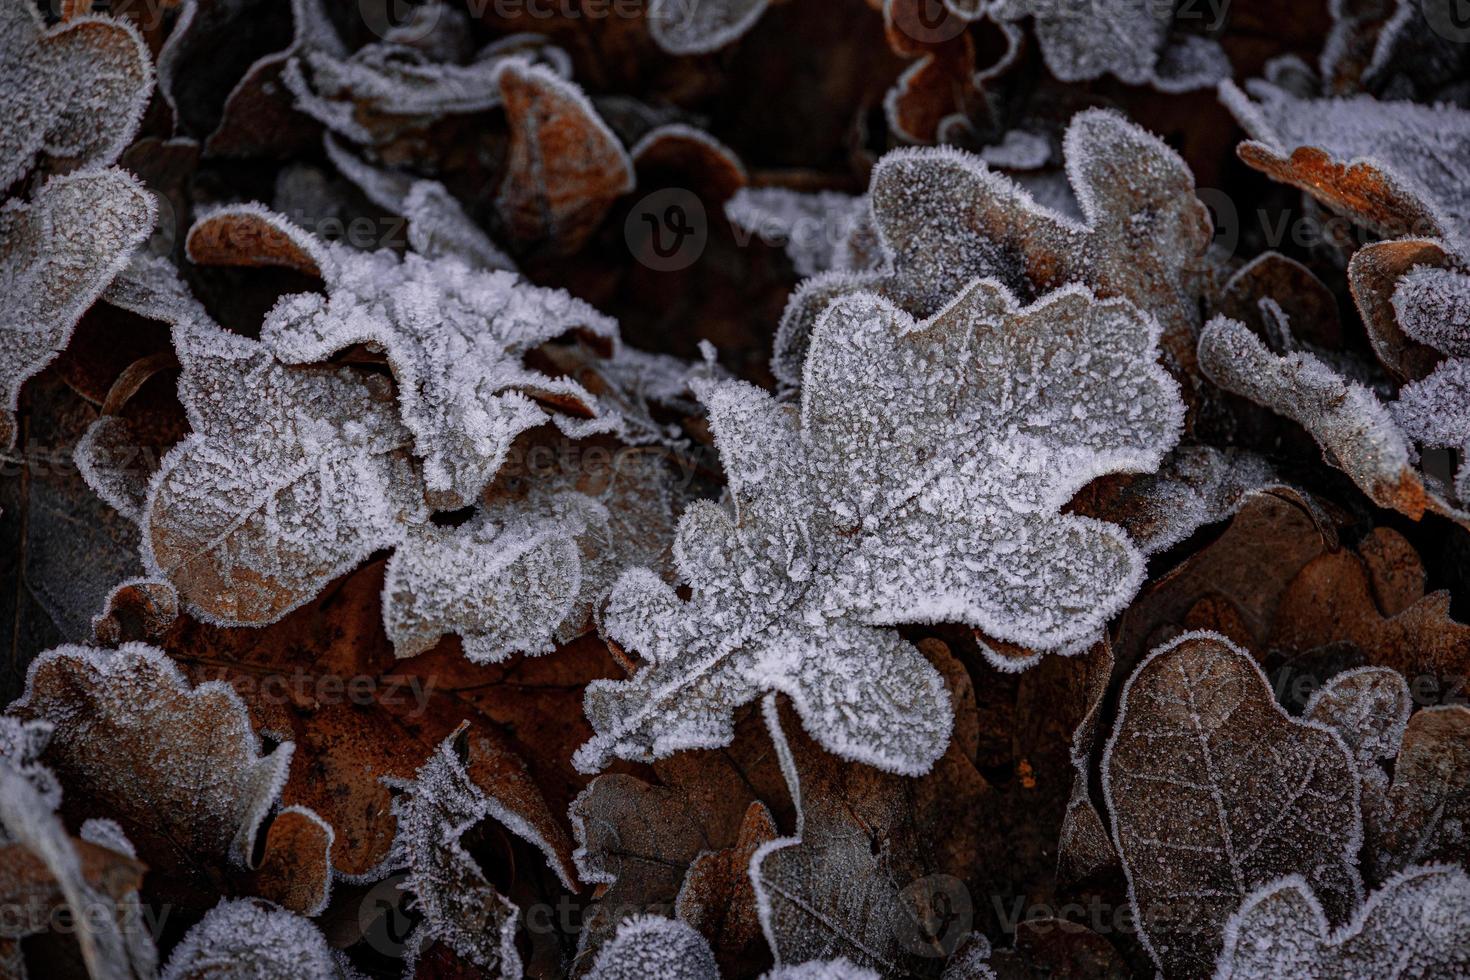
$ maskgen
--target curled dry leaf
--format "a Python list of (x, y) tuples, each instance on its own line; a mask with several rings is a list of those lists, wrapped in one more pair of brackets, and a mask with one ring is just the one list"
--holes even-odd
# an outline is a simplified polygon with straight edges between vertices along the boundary
[(1470, 878), (1458, 866), (1434, 865), (1409, 869), (1393, 877), (1365, 901), (1352, 919), (1333, 930), (1328, 913), (1310, 883), (1297, 874), (1266, 884), (1248, 895), (1226, 926), (1226, 941), (1214, 974), (1217, 980), (1254, 980), (1267, 977), (1334, 978), (1357, 980), (1385, 977), (1422, 978), (1460, 976), (1470, 970)]
[(1325, 725), (1293, 719), (1277, 705), (1264, 675), (1246, 653), (1216, 634), (1190, 633), (1151, 653), (1123, 688), (1118, 715), (1103, 761), (1103, 783), (1142, 941), (1166, 975), (1205, 975), (1221, 949), (1224, 919), (1252, 890), (1288, 874), (1301, 873), (1337, 922), (1345, 919), (1361, 898), (1362, 886), (1355, 860), (1362, 836), (1357, 772), (1342, 739)]
[[(112, 164), (133, 139), (153, 88), (152, 63), (146, 46), (131, 22), (104, 16), (81, 16), (47, 28), (35, 4), (11, 1), (0, 6), (0, 118), (7, 120), (0, 138), (0, 189), (14, 184), (41, 159), (53, 174)], [(100, 218), (107, 210), (99, 208), (89, 213)]]
[[(130, 253), (149, 236), (156, 214), (154, 200), (134, 178), (115, 169), (56, 177), (41, 186), (29, 203), (10, 199), (0, 209), (0, 279), (4, 284), (3, 310), (0, 314), (0, 421), (0, 448), (9, 449), (16, 441), (14, 414), (22, 384), (52, 361), (66, 345), (77, 322), (129, 260)], [(30, 5), (8, 2), (3, 9), (12, 13)]]
[(511, 135), (506, 168), (495, 202), (511, 240), (522, 248), (541, 247), (556, 255), (574, 254), (595, 232), (613, 201), (634, 188), (634, 172), (631, 158), (579, 88), (547, 68), (512, 59), (499, 71), (499, 82)]
[[(544, 653), (588, 630), (593, 611), (624, 566), (645, 565), (670, 574), (669, 544), (675, 531), (671, 471), (659, 453), (612, 449), (607, 467), (591, 467), (591, 447), (582, 447), (589, 454), (583, 457), (568, 449), (555, 467), (537, 467), (528, 479), (509, 472), (487, 489), (472, 519), (452, 529), (428, 524), (412, 529), (388, 562), (384, 591), (384, 624), (399, 656), (411, 656), (433, 647), (445, 633), (459, 633), (466, 657), (477, 662), (497, 662), (515, 652)], [(538, 452), (535, 445), (523, 447), (529, 455)]]
[(1466, 520), (1416, 469), (1417, 456), (1404, 430), (1370, 388), (1341, 376), (1315, 355), (1301, 351), (1277, 356), (1243, 324), (1220, 316), (1208, 322), (1199, 340), (1199, 367), (1215, 384), (1269, 408), (1300, 424), (1322, 447), (1325, 460), (1343, 471), (1376, 503), (1418, 520), (1428, 511)]
[(1211, 241), (1210, 215), (1196, 196), (1190, 168), (1163, 141), (1114, 113), (1093, 109), (1073, 116), (1064, 139), (1067, 173), (1084, 215), (1080, 221), (1037, 203), (1026, 190), (971, 155), (946, 148), (901, 150), (885, 156), (874, 169), (870, 189), (874, 220), (892, 273), (857, 276), (837, 272), (810, 280), (791, 297), (778, 333), (772, 371), (783, 382), (798, 385), (813, 326), (826, 306), (841, 293), (874, 288), (914, 316), (932, 316), (954, 300), (964, 286), (977, 276), (996, 276), (1022, 299), (1080, 281), (1101, 297), (1122, 297), (1158, 320), (1164, 327), (1164, 347), (1177, 368), (1191, 374), (1205, 272), (1200, 258)]
[(465, 849), (461, 838), (478, 823), (491, 818), (536, 847), (567, 889), (574, 889), (568, 841), (518, 758), (497, 742), (472, 734), (465, 723), (433, 752), (393, 804), (398, 826), (395, 853), (408, 869), (404, 886), (414, 894), (425, 921), (408, 940), (414, 957), (433, 942), (444, 942), (461, 958), (494, 975), (520, 976), (524, 969), (516, 943), (521, 911), (488, 881), (475, 858)]
[(1452, 106), (1423, 106), (1405, 102), (1380, 102), (1368, 95), (1347, 99), (1305, 99), (1264, 81), (1249, 82), (1245, 93), (1228, 80), (1220, 85), (1221, 100), (1253, 138), (1237, 149), (1242, 160), (1279, 181), (1300, 187), (1334, 210), (1386, 237), (1419, 236), (1445, 238), (1463, 248), (1470, 233), (1470, 216), (1461, 190), (1470, 178), (1470, 113)]
[[(20, 718), (47, 720), (57, 732), (42, 759), (59, 774), (70, 808), (90, 807), (118, 819), (152, 871), (184, 892), (228, 888), (226, 870), (249, 867), (258, 832), (286, 782), (293, 747), (289, 742), (264, 755), (240, 697), (220, 682), (191, 685), (168, 657), (156, 648), (132, 643), (114, 652), (67, 646), (49, 652), (32, 662), (25, 694), (7, 710)], [(324, 891), (325, 870), (298, 855), (290, 873), (315, 877)], [(319, 891), (308, 903), (319, 908), (324, 897)]]
[[(397, 380), (401, 415), (422, 461), (431, 504), (453, 510), (474, 500), (499, 467), (516, 436), (548, 418), (531, 396), (542, 396), (592, 415), (592, 397), (578, 385), (527, 369), (522, 363), (524, 352), (577, 328), (611, 340), (617, 334), (614, 322), (563, 291), (534, 288), (509, 271), (476, 271), (453, 257), (431, 260), (412, 254), (400, 259), (387, 252), (364, 253), (320, 240), (281, 217), (256, 206), (236, 206), (213, 213), (190, 230), (189, 252), (196, 262), (249, 265), (270, 262), (315, 269), (326, 282), (327, 296), (307, 292), (282, 298), (266, 317), (261, 338), (276, 355), (288, 363), (311, 364), (358, 343), (385, 350)], [(581, 436), (614, 426), (612, 420), (562, 420), (570, 435)]]
[(769, 245), (783, 247), (797, 274), (808, 277), (831, 271), (857, 273), (875, 268), (878, 258), (871, 210), (867, 195), (852, 195), (831, 191), (805, 193), (778, 187), (741, 188), (725, 205), (725, 215), (733, 227)]
[[(1355, 303), (1361, 314), (1376, 358), (1399, 381), (1423, 378), (1442, 358), (1441, 352), (1424, 341), (1410, 336), (1399, 320), (1396, 298), (1401, 278), (1412, 272), (1422, 275), (1430, 269), (1453, 268), (1454, 260), (1441, 243), (1426, 239), (1402, 239), (1369, 244), (1355, 252), (1349, 264), (1348, 277)], [(1436, 330), (1431, 336), (1443, 336)]]
[(1175, 440), (1183, 414), (1175, 386), (1156, 362), (1157, 325), (1123, 300), (1100, 301), (1076, 286), (1024, 308), (995, 280), (981, 280), (934, 320), (919, 323), (876, 295), (851, 296), (829, 310), (814, 336), (799, 415), (748, 385), (730, 382), (701, 386), (732, 493), (735, 515), (712, 504), (693, 504), (681, 519), (675, 550), (679, 571), (694, 593), (688, 603), (646, 569), (627, 572), (614, 588), (604, 622), (611, 637), (648, 661), (628, 682), (592, 684), (585, 703), (598, 737), (578, 752), (578, 766), (595, 771), (612, 757), (660, 758), (680, 749), (728, 744), (732, 710), (771, 689), (790, 695), (808, 727), (832, 752), (897, 772), (922, 774), (943, 751), (951, 716), (937, 676), (898, 635), (872, 627), (910, 622), (963, 621), (1000, 639), (1053, 651), (1083, 642), (1132, 597), (1142, 579), (1142, 558), (1117, 528), (1057, 511), (1086, 481), (1108, 472), (1152, 469)]

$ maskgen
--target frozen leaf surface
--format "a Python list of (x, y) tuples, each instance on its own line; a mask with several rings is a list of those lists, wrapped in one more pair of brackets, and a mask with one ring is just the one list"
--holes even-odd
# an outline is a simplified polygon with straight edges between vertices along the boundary
[(499, 79), (511, 135), (505, 174), (494, 202), (513, 241), (523, 247), (540, 246), (557, 255), (575, 253), (594, 233), (614, 200), (634, 188), (634, 169), (628, 153), (579, 88), (547, 68), (512, 59), (501, 68)]
[(40, 157), (46, 159), (54, 173), (112, 164), (132, 140), (154, 85), (150, 54), (135, 28), (125, 19), (83, 15), (47, 29), (35, 4), (14, 0), (0, 6), (0, 118), (7, 120), (0, 138), (0, 187), (8, 187), (25, 174)]
[(178, 393), (188, 415), (193, 434), (167, 453), (151, 484), (143, 512), (144, 558), (151, 573), (174, 583), (195, 613), (209, 620), (234, 625), (271, 623), (311, 598), (327, 582), (378, 549), (400, 541), (405, 523), (422, 518), (422, 491), (409, 455), (411, 435), (398, 421), (386, 379), (355, 375), (347, 368), (293, 368), (280, 364), (261, 343), (233, 334), (207, 322), (193, 321), (175, 325), (174, 340), (182, 367)]
[(693, 598), (686, 602), (649, 570), (627, 572), (614, 588), (604, 623), (614, 639), (643, 656), (647, 664), (627, 682), (592, 684), (585, 703), (598, 736), (578, 753), (578, 767), (597, 770), (613, 756), (644, 759), (729, 742), (732, 710), (771, 689), (790, 694), (807, 727), (831, 752), (898, 772), (922, 774), (943, 751), (951, 719), (938, 677), (898, 635), (875, 627), (911, 622), (963, 621), (1001, 639), (1053, 651), (1083, 642), (1134, 594), (1142, 578), (1142, 558), (1119, 528), (1057, 511), (1084, 483), (1107, 472), (1153, 469), (1176, 439), (1183, 413), (1174, 384), (1156, 361), (1157, 325), (1123, 300), (1098, 301), (1082, 287), (1065, 288), (1026, 308), (994, 280), (984, 280), (932, 321), (917, 322), (880, 297), (860, 294), (833, 307), (814, 336), (799, 414), (743, 382), (711, 383), (701, 388), (733, 495), (734, 513), (709, 503), (692, 505), (679, 523), (675, 559)]
[(265, 901), (254, 899), (225, 899), (207, 913), (175, 946), (161, 974), (162, 980), (271, 980), (288, 977), (304, 980), (350, 980), (357, 973), (339, 963), (322, 933), (311, 921)]
[(642, 980), (651, 976), (671, 980), (720, 980), (720, 973), (709, 945), (701, 934), (681, 921), (653, 916), (638, 916), (624, 920), (614, 939), (605, 945), (593, 964), (587, 980)]
[(1454, 269), (1418, 266), (1399, 279), (1393, 293), (1392, 302), (1400, 326), (1409, 337), (1449, 355), (1460, 357), (1470, 355), (1470, 275)]
[(887, 154), (874, 169), (870, 189), (874, 221), (892, 272), (876, 274), (832, 273), (809, 280), (786, 308), (776, 340), (773, 370), (781, 381), (798, 385), (813, 325), (832, 300), (846, 292), (875, 289), (909, 313), (923, 318), (938, 313), (974, 278), (994, 275), (1023, 299), (1074, 283), (1083, 283), (1100, 296), (1125, 298), (1163, 323), (1166, 351), (1179, 366), (1192, 366), (1204, 272), (1200, 259), (1212, 239), (1209, 213), (1195, 195), (1193, 175), (1179, 156), (1160, 139), (1111, 111), (1089, 110), (1073, 116), (1064, 139), (1067, 173), (1084, 217), (1078, 220), (1039, 204), (1017, 183), (986, 166), (977, 156), (946, 148), (906, 149)]
[(1466, 975), (1470, 970), (1470, 878), (1457, 866), (1433, 865), (1412, 868), (1392, 878), (1368, 899), (1348, 923), (1335, 930), (1311, 885), (1298, 874), (1272, 882), (1250, 893), (1226, 925), (1226, 944), (1215, 969), (1216, 980), (1265, 980), (1284, 976), (1304, 980), (1417, 980)]
[[(1348, 276), (1353, 298), (1364, 322), (1376, 357), (1397, 381), (1421, 379), (1439, 363), (1445, 353), (1457, 353), (1456, 329), (1445, 329), (1456, 322), (1458, 303), (1464, 291), (1458, 271), (1460, 264), (1441, 241), (1418, 238), (1370, 243), (1356, 251), (1349, 262)], [(1407, 320), (1411, 320), (1424, 341), (1409, 335)], [(1400, 286), (1412, 276), (1412, 283), (1400, 294)], [(1432, 346), (1430, 342), (1445, 344), (1443, 348)]]
[(1343, 741), (1325, 725), (1293, 719), (1276, 703), (1264, 675), (1247, 654), (1217, 634), (1189, 633), (1151, 653), (1124, 687), (1115, 728), (1103, 759), (1103, 784), (1141, 938), (1161, 970), (1170, 975), (1203, 975), (1220, 951), (1224, 918), (1255, 888), (1288, 874), (1302, 873), (1338, 920), (1348, 915), (1362, 894), (1355, 858), (1362, 840), (1357, 771)]
[(388, 563), (384, 589), (384, 623), (400, 657), (429, 650), (447, 631), (461, 635), (465, 655), (475, 662), (496, 662), (515, 652), (544, 653), (582, 633), (590, 624), (593, 609), (625, 566), (648, 565), (669, 573), (669, 547), (675, 529), (670, 471), (658, 455), (623, 451), (606, 467), (577, 472), (572, 459), (551, 473), (536, 473), (531, 479), (507, 478), (490, 487), (474, 518), (457, 528), (442, 528), (429, 524), (412, 529)]
[(649, 34), (664, 51), (677, 55), (692, 55), (709, 53), (732, 43), (751, 29), (765, 11), (770, 0), (651, 0), (647, 13)]
[[(148, 237), (156, 215), (153, 199), (133, 177), (115, 169), (55, 177), (42, 186), (29, 203), (11, 199), (0, 208), (0, 283), (3, 287), (0, 320), (0, 448), (10, 448), (16, 437), (13, 414), (23, 382), (40, 371), (66, 347), (76, 323), (107, 287), (112, 278), (127, 265), (131, 251)], [(28, 4), (8, 3), (3, 5), (8, 17)]]
[(1111, 74), (1130, 85), (1151, 84), (1163, 91), (1174, 92), (1208, 87), (1231, 75), (1229, 61), (1218, 44), (1201, 37), (1171, 37), (1176, 3), (1139, 3), (1128, 0), (1101, 0), (1083, 5), (1060, 4), (1044, 0), (998, 0), (991, 7), (992, 16), (1009, 21), (1031, 16), (1047, 67), (1057, 79), (1068, 82), (1092, 80)]
[(447, 943), (459, 956), (494, 975), (520, 976), (524, 968), (515, 942), (521, 911), (487, 880), (478, 862), (464, 847), (461, 838), (478, 823), (491, 818), (536, 847), (568, 888), (573, 888), (566, 836), (543, 802), (519, 759), (490, 741), (475, 738), (464, 725), (430, 756), (394, 805), (399, 830), (394, 852), (409, 870), (405, 886), (415, 894), (425, 922), (408, 941), (419, 952), (435, 941)]
[(1391, 759), (1396, 755), (1413, 705), (1407, 684), (1397, 671), (1380, 667), (1364, 667), (1337, 674), (1311, 696), (1303, 713), (1303, 718), (1321, 723), (1335, 730), (1343, 740), (1361, 770), (1372, 772), (1380, 761)]
[(1332, 208), (1380, 234), (1395, 238), (1406, 234), (1444, 237), (1464, 248), (1470, 229), (1470, 209), (1462, 189), (1470, 178), (1470, 112), (1448, 105), (1427, 106), (1406, 102), (1381, 102), (1370, 96), (1330, 99), (1305, 99), (1264, 81), (1248, 83), (1249, 96), (1228, 81), (1221, 86), (1221, 99), (1255, 140), (1241, 145), (1239, 152), (1244, 161), (1276, 179), (1301, 187)]
[(168, 657), (152, 647), (133, 643), (113, 652), (66, 646), (46, 653), (32, 663), (24, 696), (8, 709), (19, 717), (46, 720), (56, 732), (42, 760), (57, 772), (70, 799), (83, 800), (120, 821), (154, 872), (197, 874), (202, 861), (247, 867), (260, 825), (284, 786), (293, 749), (290, 742), (264, 754), (240, 698), (226, 685), (216, 682), (192, 686)]
[[(616, 323), (563, 291), (533, 287), (509, 271), (479, 271), (454, 258), (427, 259), (414, 254), (398, 257), (386, 251), (365, 253), (319, 240), (282, 217), (253, 206), (240, 206), (217, 212), (194, 227), (188, 242), (195, 260), (221, 264), (251, 264), (252, 253), (240, 244), (254, 237), (282, 244), (292, 265), (307, 259), (324, 279), (328, 294), (304, 293), (284, 297), (269, 313), (262, 328), (262, 341), (284, 362), (309, 365), (357, 343), (385, 351), (398, 383), (401, 417), (413, 436), (431, 503), (440, 509), (455, 509), (472, 502), (497, 471), (516, 436), (549, 418), (532, 397), (537, 396), (591, 413), (592, 396), (575, 383), (547, 376), (523, 366), (522, 355), (538, 345), (579, 328), (608, 339), (616, 335)], [(562, 419), (567, 434), (581, 436), (616, 426), (614, 420)]]

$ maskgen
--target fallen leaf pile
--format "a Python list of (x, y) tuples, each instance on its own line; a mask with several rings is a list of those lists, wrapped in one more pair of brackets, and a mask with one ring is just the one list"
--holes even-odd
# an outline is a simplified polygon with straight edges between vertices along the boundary
[(0, 979), (934, 980), (1470, 980), (1470, 28), (1437, 0), (630, 0), (55, 0), (0, 0), (0, 707)]

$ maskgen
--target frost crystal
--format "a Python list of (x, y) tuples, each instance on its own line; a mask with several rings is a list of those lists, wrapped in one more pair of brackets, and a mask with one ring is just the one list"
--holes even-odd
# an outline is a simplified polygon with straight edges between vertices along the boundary
[(161, 980), (202, 980), (206, 978), (238, 978), (242, 980), (268, 980), (290, 977), (300, 980), (351, 980), (357, 973), (339, 962), (319, 929), (309, 920), (265, 901), (245, 898), (220, 900), (176, 945), (161, 975)]
[(643, 980), (656, 977), (662, 980), (720, 980), (720, 973), (709, 945), (702, 935), (683, 922), (649, 915), (629, 918), (620, 925), (614, 939), (604, 945), (593, 964), (587, 980)]
[[(42, 156), (48, 158), (53, 173), (112, 164), (132, 141), (153, 88), (152, 66), (147, 47), (129, 21), (102, 16), (76, 16), (47, 30), (35, 3), (9, 0), (0, 5), (0, 120), (0, 188), (11, 186)], [(100, 217), (107, 212), (100, 208), (88, 213)]]
[(1470, 356), (1470, 276), (1457, 270), (1431, 267), (1413, 268), (1398, 280), (1391, 299), (1399, 327), (1412, 339), (1435, 348), (1443, 353), (1459, 357)]
[(1252, 888), (1296, 871), (1305, 875), (1339, 917), (1353, 908), (1362, 894), (1355, 858), (1362, 841), (1357, 775), (1353, 760), (1340, 738), (1325, 725), (1293, 719), (1275, 702), (1269, 683), (1249, 655), (1215, 633), (1188, 633), (1148, 655), (1123, 689), (1114, 732), (1104, 754), (1102, 774), (1116, 845), (1129, 881), (1129, 892), (1143, 943), (1165, 975), (1200, 975), (1219, 953), (1222, 922)]
[(844, 293), (874, 289), (914, 316), (934, 316), (974, 277), (995, 276), (1022, 297), (1080, 282), (1101, 295), (1124, 297), (1163, 323), (1169, 356), (1183, 365), (1191, 363), (1204, 273), (1199, 260), (1212, 239), (1208, 211), (1196, 197), (1189, 167), (1163, 141), (1114, 113), (1093, 109), (1073, 116), (1064, 139), (1067, 173), (1084, 217), (1078, 220), (1038, 204), (1019, 184), (987, 167), (978, 157), (950, 149), (918, 148), (891, 152), (874, 167), (870, 189), (874, 221), (891, 271), (879, 274), (829, 273), (807, 281), (789, 303), (776, 338), (773, 372), (787, 384), (798, 384), (812, 325), (830, 302)]
[[(133, 177), (117, 169), (55, 177), (40, 188), (31, 203), (9, 200), (0, 209), (0, 348), (0, 449), (8, 449), (15, 441), (14, 413), (22, 383), (45, 367), (66, 345), (77, 322), (126, 264), (133, 249), (147, 239), (155, 218), (155, 201)], [(0, 7), (12, 12), (30, 5), (10, 1)]]
[(919, 323), (876, 295), (850, 296), (826, 313), (813, 338), (799, 415), (746, 383), (728, 382), (701, 385), (733, 498), (733, 513), (709, 503), (691, 505), (679, 525), (675, 562), (693, 597), (686, 603), (650, 570), (626, 572), (614, 588), (604, 622), (609, 634), (647, 662), (629, 681), (589, 684), (585, 705), (597, 734), (577, 755), (578, 768), (595, 771), (611, 758), (658, 759), (681, 749), (729, 744), (733, 709), (773, 689), (791, 696), (809, 731), (835, 754), (897, 772), (922, 774), (944, 750), (952, 719), (940, 679), (912, 646), (881, 626), (957, 620), (1040, 650), (1058, 650), (1085, 640), (1133, 595), (1142, 578), (1142, 558), (1119, 528), (1057, 511), (1085, 482), (1110, 471), (1152, 469), (1177, 438), (1183, 412), (1174, 384), (1156, 363), (1158, 326), (1123, 300), (1098, 301), (1082, 287), (1069, 287), (1025, 309), (995, 280), (980, 280), (935, 319)]
[(1348, 923), (1333, 931), (1322, 905), (1307, 881), (1296, 874), (1271, 883), (1250, 893), (1226, 926), (1225, 947), (1215, 967), (1215, 980), (1381, 980), (1429, 980), (1470, 975), (1470, 878), (1459, 868), (1445, 864), (1411, 868), (1392, 878), (1372, 894)]
[[(309, 260), (325, 281), (327, 296), (307, 292), (282, 298), (267, 316), (261, 332), (263, 342), (284, 362), (302, 364), (319, 361), (357, 343), (384, 350), (397, 380), (402, 419), (412, 434), (432, 503), (439, 509), (456, 509), (472, 502), (500, 466), (516, 435), (547, 420), (533, 395), (590, 411), (593, 398), (580, 385), (523, 367), (522, 356), (536, 346), (580, 327), (607, 339), (615, 336), (616, 323), (564, 291), (532, 287), (510, 271), (481, 272), (452, 257), (430, 260), (411, 253), (400, 258), (387, 251), (365, 253), (317, 239), (282, 217), (253, 206), (237, 206), (217, 212), (196, 225), (189, 237), (191, 256), (211, 261), (249, 261), (249, 255), (213, 257), (213, 242), (255, 229), (264, 236), (278, 235)], [(568, 435), (581, 436), (617, 427), (615, 420), (558, 418)]]

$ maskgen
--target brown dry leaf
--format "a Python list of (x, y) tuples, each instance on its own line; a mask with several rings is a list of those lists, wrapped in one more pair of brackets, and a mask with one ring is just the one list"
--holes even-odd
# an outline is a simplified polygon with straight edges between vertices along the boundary
[[(264, 754), (240, 698), (221, 683), (192, 686), (163, 652), (139, 643), (113, 651), (63, 646), (33, 661), (25, 694), (7, 710), (20, 718), (49, 720), (56, 732), (41, 760), (55, 770), (66, 791), (66, 810), (77, 815), (104, 813), (118, 821), (156, 877), (159, 893), (179, 896), (187, 903), (193, 895), (236, 891), (228, 871), (249, 868), (259, 830), (278, 799), (289, 770), (294, 747), (287, 743)], [(325, 905), (326, 867), (301, 860), (309, 855), (294, 853), (287, 874), (319, 883), (320, 887), (290, 882), (279, 891), (305, 895), (311, 909)]]
[(629, 151), (638, 187), (651, 188), (674, 186), (691, 188), (708, 201), (718, 203), (725, 201), (749, 183), (749, 177), (743, 164), (735, 152), (703, 130), (680, 123), (659, 125), (642, 135)]
[(579, 88), (545, 67), (511, 60), (500, 70), (500, 86), (511, 134), (509, 154), (495, 204), (510, 237), (521, 249), (542, 248), (555, 255), (568, 255), (579, 250), (594, 233), (614, 201), (634, 188), (634, 169), (628, 154)]
[(380, 606), (384, 563), (380, 559), (342, 578), (312, 602), (268, 628), (228, 629), (183, 618), (162, 643), (192, 679), (219, 679), (233, 686), (249, 709), (254, 728), (291, 738), (299, 749), (282, 797), (283, 803), (311, 807), (333, 826), (332, 864), (337, 871), (357, 877), (375, 874), (388, 868), (398, 820), (391, 810), (392, 794), (382, 778), (408, 782), (462, 721), (471, 722), (471, 745), (480, 740), (523, 759), (546, 803), (521, 816), (547, 841), (566, 836), (545, 813), (560, 814), (586, 782), (569, 765), (572, 751), (590, 732), (580, 710), (581, 686), (589, 677), (610, 676), (614, 667), (601, 641), (589, 636), (547, 658), (521, 658), (483, 668), (467, 661), (453, 643), (409, 660), (398, 660), (382, 628)]
[(1231, 637), (1254, 652), (1265, 652), (1283, 594), (1302, 568), (1326, 551), (1337, 547), (1336, 529), (1314, 500), (1294, 490), (1274, 489), (1248, 495), (1224, 534), (1151, 583), (1123, 614), (1115, 645), (1121, 681), (1141, 660), (1148, 650), (1174, 638), (1186, 627), (1191, 611), (1207, 601), (1229, 609), (1231, 618), (1241, 623), (1245, 634)]
[(769, 958), (757, 911), (755, 894), (749, 875), (750, 862), (759, 848), (777, 838), (779, 831), (768, 808), (762, 802), (752, 802), (747, 810), (734, 843), (730, 847), (701, 854), (691, 864), (674, 906), (677, 918), (690, 924), (709, 940), (717, 962), (726, 973), (748, 970), (752, 964), (762, 964)]
[[(710, 908), (708, 892), (717, 887), (721, 867), (748, 846), (763, 820), (775, 834), (771, 811), (790, 817), (787, 791), (777, 758), (757, 709), (752, 705), (741, 712), (734, 742), (724, 749), (688, 751), (652, 764), (657, 784), (623, 773), (597, 777), (571, 806), (570, 814), (579, 846), (575, 856), (580, 880), (600, 886), (599, 903), (584, 915), (584, 933), (579, 942), (579, 960), (589, 961), (625, 915), (636, 913), (670, 913), (685, 894), (700, 918), (717, 922), (720, 915), (740, 916), (737, 907)], [(759, 934), (752, 904), (745, 912)], [(734, 941), (739, 935), (739, 921), (730, 923)], [(703, 862), (711, 865), (697, 876), (692, 870)], [(727, 957), (731, 948), (716, 944)], [(743, 890), (752, 901), (746, 880)]]
[[(117, 169), (56, 176), (41, 187), (29, 203), (11, 199), (0, 210), (0, 279), (4, 294), (0, 319), (0, 450), (13, 447), (17, 436), (14, 417), (22, 384), (52, 361), (67, 344), (78, 321), (128, 262), (132, 250), (146, 239), (157, 215), (153, 199), (134, 178)], [(27, 5), (11, 3), (4, 8), (11, 11)]]
[(1410, 337), (1399, 324), (1393, 301), (1401, 277), (1415, 269), (1426, 268), (1453, 269), (1459, 265), (1440, 242), (1426, 239), (1403, 239), (1369, 244), (1355, 252), (1348, 266), (1348, 278), (1354, 300), (1361, 315), (1378, 361), (1400, 382), (1419, 380), (1428, 375), (1444, 357), (1439, 351)]
[[(0, 115), (6, 122), (0, 133), (0, 188), (10, 187), (43, 158), (50, 173), (66, 173), (80, 168), (106, 166), (114, 162), (133, 139), (153, 88), (152, 64), (147, 49), (135, 28), (126, 21), (103, 16), (81, 16), (47, 28), (35, 3), (9, 2), (0, 7)], [(107, 213), (99, 208), (93, 216)]]
[(1265, 677), (1246, 653), (1216, 634), (1190, 633), (1152, 652), (1124, 687), (1113, 734), (1104, 756), (1102, 773), (1116, 843), (1126, 871), (1140, 938), (1165, 974), (1184, 976), (1206, 975), (1221, 947), (1224, 921), (1251, 890), (1290, 873), (1304, 876), (1335, 920), (1344, 920), (1363, 896), (1355, 859), (1363, 838), (1356, 767), (1341, 739), (1324, 725), (1292, 719), (1275, 701)]
[(1406, 679), (1417, 703), (1431, 703), (1442, 697), (1458, 697), (1465, 677), (1470, 675), (1470, 627), (1450, 618), (1450, 595), (1443, 591), (1413, 597), (1413, 570), (1406, 576), (1409, 583), (1383, 588), (1389, 599), (1386, 609), (1375, 601), (1374, 578), (1367, 563), (1349, 550), (1326, 553), (1305, 564), (1282, 595), (1268, 646), (1283, 662), (1310, 676), (1324, 657), (1328, 663), (1347, 654), (1352, 662), (1397, 669)]
[[(790, 795), (799, 805), (796, 836), (779, 838), (758, 848), (750, 864), (762, 929), (779, 965), (840, 956), (885, 974), (932, 965), (953, 951), (971, 928), (970, 888), (986, 893), (977, 880), (982, 873), (1004, 874), (1003, 860), (987, 846), (991, 821), (976, 817), (1000, 812), (997, 799), (956, 738), (925, 777), (901, 777), (827, 754), (802, 728), (791, 709), (769, 694), (762, 706), (779, 752), (789, 756)], [(926, 643), (924, 652), (940, 664), (949, 661), (948, 677), (960, 675), (943, 645)], [(971, 714), (973, 700), (954, 690), (957, 715)]]
[(1370, 839), (1367, 859), (1379, 881), (1412, 865), (1446, 862), (1464, 866), (1470, 863), (1470, 710), (1459, 704), (1427, 707), (1411, 716), (1403, 734), (1379, 834)]

